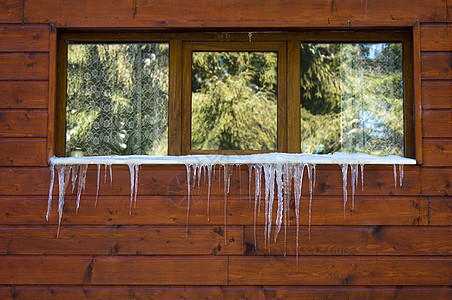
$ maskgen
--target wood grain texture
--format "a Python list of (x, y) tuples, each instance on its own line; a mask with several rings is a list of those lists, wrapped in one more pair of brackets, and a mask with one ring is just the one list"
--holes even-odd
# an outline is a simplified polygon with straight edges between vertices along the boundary
[(421, 51), (452, 51), (452, 25), (448, 24), (436, 25), (425, 25), (421, 26)]
[(18, 52), (49, 51), (49, 27), (45, 26), (0, 26), (0, 39), (2, 42), (0, 45), (0, 52)]
[(422, 82), (422, 103), (423, 109), (452, 109), (452, 82)]
[(228, 241), (226, 246), (223, 229), (218, 227), (191, 227), (186, 231), (185, 226), (179, 227), (138, 227), (115, 227), (105, 228), (101, 227), (89, 228), (64, 228), (57, 237), (57, 228), (53, 226), (44, 228), (29, 228), (17, 227), (0, 228), (0, 241), (6, 241), (0, 244), (0, 255), (75, 255), (79, 256), (90, 255), (109, 255), (113, 256), (120, 255), (149, 255), (153, 256), (192, 255), (211, 255), (215, 256), (234, 255), (241, 255), (243, 251), (243, 228), (228, 228), (226, 233)]
[(227, 280), (227, 259), (223, 258), (183, 257), (178, 258), (166, 257), (159, 257), (155, 258), (149, 257), (117, 257), (95, 258), (72, 257), (68, 258), (60, 257), (0, 257), (0, 268), (5, 271), (0, 273), (0, 284), (30, 284), (45, 285), (51, 282), (52, 284), (91, 285), (107, 284), (114, 285), (224, 285)]
[[(61, 226), (70, 225), (143, 225), (156, 226), (160, 225), (181, 226), (186, 226), (187, 198), (141, 197), (137, 198), (137, 207), (132, 209), (130, 214), (130, 199), (125, 197), (105, 198), (100, 196), (95, 208), (95, 198), (82, 196), (78, 216), (76, 212), (76, 201), (73, 196), (67, 196), (65, 202), (65, 207)], [(428, 204), (426, 198), (418, 197), (407, 197), (355, 198), (355, 213), (350, 212), (348, 203), (345, 219), (343, 213), (343, 199), (339, 197), (323, 198), (314, 197), (312, 205), (312, 225), (330, 226), (335, 225), (343, 226), (364, 225), (428, 225)], [(0, 197), (0, 224), (58, 225), (57, 199), (55, 195), (49, 222), (45, 218), (47, 207), (47, 198), (21, 197)], [(220, 197), (212, 197), (210, 203), (210, 221), (207, 217), (207, 199), (192, 198), (190, 206), (189, 227), (202, 226), (217, 226), (224, 227), (224, 199)], [(254, 212), (247, 199), (229, 199), (227, 203), (227, 226), (252, 226), (254, 222)], [(308, 215), (309, 199), (304, 197), (301, 203), (300, 222), (302, 226), (308, 225)], [(293, 204), (291, 202), (290, 213), (291, 225), (296, 222)], [(258, 225), (265, 225), (263, 210), (256, 220)], [(21, 184), (16, 182), (11, 188), (21, 189)]]
[(423, 111), (423, 137), (428, 138), (452, 138), (452, 110), (442, 110), (440, 111), (437, 110), (433, 111)]
[[(452, 223), (452, 198), (448, 197), (433, 197), (429, 199), (429, 224), (433, 225), (448, 226)], [(449, 237), (449, 240), (452, 240), (452, 237)]]
[[(20, 140), (10, 139), (3, 139), (1, 142), (2, 146), (2, 150), (0, 153), (0, 166), (43, 166), (47, 165), (46, 154), (46, 140), (28, 140), (24, 139)], [(16, 178), (12, 178), (13, 184), (23, 184)], [(29, 187), (31, 192), (35, 189)], [(40, 180), (37, 177), (36, 180)]]
[(452, 80), (452, 55), (449, 51), (445, 53), (423, 53), (421, 56), (421, 73), (422, 79), (437, 80)]
[(47, 108), (48, 96), (48, 84), (43, 82), (0, 82), (0, 108), (5, 109), (11, 109), (18, 108), (22, 109), (29, 108)]
[(46, 137), (47, 133), (47, 112), (10, 112), (0, 111), (0, 137)]
[(421, 284), (428, 285), (449, 285), (452, 280), (452, 270), (450, 266), (452, 258), (448, 256), (441, 257), (417, 257), (413, 258), (399, 257), (386, 258), (382, 257), (372, 257), (360, 258), (348, 257), (344, 258), (330, 257), (300, 257), (298, 261), (298, 267), (294, 258), (288, 258), (276, 257), (272, 259), (268, 258), (257, 258), (231, 257), (229, 265), (229, 284), (234, 285), (272, 284), (299, 285), (417, 285)]
[(0, 23), (18, 23), (22, 22), (23, 9), (23, 5), (21, 0), (2, 0), (0, 3)]
[(424, 156), (424, 166), (436, 166), (440, 167), (445, 166), (452, 166), (452, 140), (448, 139), (438, 140), (423, 140)]
[(121, 300), (130, 298), (143, 299), (257, 299), (348, 299), (352, 300), (373, 299), (388, 299), (449, 300), (452, 296), (452, 291), (451, 287), (433, 286), (428, 287), (416, 286), (378, 286), (374, 287), (366, 286), (318, 286), (314, 287), (304, 286), (220, 286), (146, 286), (142, 287), (112, 286), (85, 286), (81, 287), (51, 286), (46, 286), (26, 286), (0, 287), (0, 297), (16, 299), (66, 299), (70, 300), (87, 299), (104, 299)]
[[(420, 193), (419, 172), (421, 168), (413, 166), (405, 166), (403, 183), (402, 187), (395, 185), (393, 166), (364, 166), (364, 184), (363, 191), (361, 191), (361, 180), (356, 191), (356, 196), (389, 196), (416, 195)], [(141, 166), (139, 173), (138, 193), (140, 196), (165, 195), (173, 197), (187, 196), (186, 173), (185, 166), (153, 165), (155, 166)], [(29, 177), (36, 177), (28, 181), (21, 181), (24, 185), (23, 189), (17, 191), (8, 187), (11, 182), (6, 178), (4, 184), (0, 181), (0, 195), (48, 195), (48, 186), (44, 186), (50, 176), (49, 168), (31, 170), (21, 169), (13, 170), (18, 177), (23, 172), (32, 172)], [(343, 196), (342, 181), (342, 174), (338, 165), (324, 168), (318, 167), (315, 187), (313, 191), (314, 196)], [(127, 166), (113, 166), (113, 186), (109, 182), (109, 172), (107, 172), (107, 181), (100, 180), (99, 195), (106, 196), (110, 195), (117, 196), (130, 197), (130, 174)], [(247, 167), (241, 167), (240, 172), (236, 166), (231, 177), (229, 196), (245, 196), (248, 192), (248, 172)], [(210, 195), (224, 197), (224, 183), (223, 168), (220, 176), (217, 168), (212, 176), (211, 191)], [(87, 174), (85, 195), (96, 195), (97, 167), (90, 166)], [(199, 187), (192, 185), (191, 194), (194, 198), (198, 197), (207, 198), (208, 190), (208, 185), (202, 177)], [(305, 174), (302, 195), (309, 195), (307, 172)], [(101, 167), (100, 177), (104, 180), (105, 176), (104, 167)], [(348, 192), (351, 196), (351, 185), (348, 185)], [(254, 183), (250, 191), (254, 196)], [(0, 178), (4, 171), (0, 168)], [(56, 186), (53, 193), (57, 193)], [(251, 181), (254, 182), (254, 174)]]
[[(366, 227), (312, 227), (310, 234), (311, 238), (309, 241), (309, 230), (304, 225), (299, 232), (299, 256), (314, 255), (334, 256), (367, 255), (389, 256), (396, 255), (452, 255), (452, 228), (402, 227), (370, 226)], [(280, 233), (276, 244), (272, 235), (270, 247), (264, 243), (264, 227), (258, 227), (256, 232), (257, 242), (257, 249), (254, 243), (254, 231), (252, 227), (246, 228), (244, 238), (246, 255), (283, 255), (296, 256), (296, 229), (292, 226), (287, 231), (287, 238), (286, 249), (284, 243), (284, 227)]]
[(49, 58), (48, 54), (0, 54), (0, 80), (48, 80), (48, 68)]
[(440, 195), (445, 196), (452, 195), (452, 169), (443, 169), (427, 168), (422, 170), (421, 174), (422, 192), (423, 195)]
[(82, 1), (77, 4), (68, 0), (62, 1), (54, 0), (50, 1), (28, 0), (25, 4), (25, 18), (27, 22), (86, 22), (95, 21), (101, 26), (102, 22), (109, 21), (122, 22), (126, 21), (133, 22), (154, 21), (162, 27), (176, 21), (185, 23), (185, 27), (194, 22), (204, 22), (207, 27), (209, 22), (226, 23), (222, 26), (235, 27), (242, 23), (261, 21), (267, 23), (267, 28), (275, 22), (288, 23), (306, 20), (314, 21), (359, 20), (393, 21), (398, 20), (446, 21), (447, 7), (443, 1), (435, 0), (428, 0), (409, 2), (405, 1), (396, 3), (388, 0), (357, 3), (351, 0), (346, 0), (338, 2), (322, 1), (313, 2), (284, 0), (280, 1), (272, 0), (262, 4), (259, 0), (245, 1), (233, 0), (225, 2), (210, 0), (195, 1), (196, 3), (180, 0), (167, 1), (145, 0), (139, 0), (135, 2), (125, 0), (109, 1), (108, 5), (101, 1)]

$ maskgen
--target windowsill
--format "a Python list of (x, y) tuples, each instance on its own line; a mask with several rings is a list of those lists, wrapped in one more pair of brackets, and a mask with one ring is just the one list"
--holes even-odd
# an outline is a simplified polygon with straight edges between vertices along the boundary
[(199, 155), (177, 156), (151, 156), (143, 155), (121, 156), (95, 156), (73, 157), (51, 157), (50, 164), (54, 166), (63, 165), (162, 165), (215, 165), (274, 164), (297, 164), (334, 165), (352, 164), (375, 165), (415, 165), (417, 160), (393, 155), (387, 156), (379, 156), (357, 153), (353, 154), (339, 153), (319, 155), (312, 154), (265, 153), (267, 154), (237, 155)]

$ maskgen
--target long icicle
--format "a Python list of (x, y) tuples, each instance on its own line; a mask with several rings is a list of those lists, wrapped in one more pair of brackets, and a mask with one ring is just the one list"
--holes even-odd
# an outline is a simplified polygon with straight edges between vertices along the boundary
[(129, 215), (131, 215), (132, 208), (133, 204), (134, 194), (135, 174), (135, 168), (134, 164), (129, 164), (128, 167), (129, 167), (130, 177), (130, 200)]
[(134, 206), (136, 209), (137, 203), (138, 186), (139, 167), (139, 165), (136, 165), (134, 166), (135, 170), (135, 175), (134, 192)]
[(55, 175), (55, 166), (51, 163), (49, 167), (50, 167), (51, 176), (50, 177), (50, 183), (49, 190), (48, 203), (47, 208), (46, 219), (48, 222), (51, 213), (51, 209), (53, 192)]
[(309, 243), (311, 240), (311, 233), (312, 213), (312, 204), (313, 194), (313, 190), (315, 186), (316, 178), (316, 165), (309, 164), (307, 165), (309, 184), (309, 190), (310, 194), (309, 203), (309, 211), (308, 216), (309, 220), (308, 229)]
[(347, 180), (348, 164), (342, 164), (341, 167), (342, 171), (343, 183), (343, 195), (344, 199), (343, 204), (343, 208), (344, 220), (346, 216), (346, 212), (347, 194)]
[(97, 164), (97, 185), (96, 194), (95, 205), (93, 206), (97, 207), (98, 198), (100, 182), (100, 164)]
[(188, 236), (188, 228), (189, 222), (190, 204), (190, 191), (191, 187), (190, 183), (191, 171), (191, 164), (186, 164), (187, 178), (187, 204), (186, 223), (186, 239)]
[(88, 168), (88, 165), (81, 165), (79, 169), (79, 173), (78, 178), (79, 178), (77, 186), (77, 192), (76, 211), (76, 215), (78, 215), (78, 211), (80, 206), (80, 202), (82, 191), (86, 190), (85, 189), (85, 186), (86, 176)]
[(58, 206), (59, 220), (57, 234), (58, 237), (59, 235), (60, 229), (63, 213), (65, 201), (65, 195), (66, 191), (70, 178), (71, 171), (72, 167), (70, 166), (61, 166), (57, 168), (58, 172), (59, 188), (59, 195)]
[(403, 184), (404, 172), (404, 166), (405, 165), (401, 164), (399, 166), (399, 185), (401, 188)]

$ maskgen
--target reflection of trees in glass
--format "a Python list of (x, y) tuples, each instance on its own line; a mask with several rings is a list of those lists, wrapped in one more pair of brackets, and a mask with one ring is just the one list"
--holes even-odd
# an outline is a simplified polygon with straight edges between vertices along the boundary
[(390, 154), (404, 155), (403, 82), (402, 48), (400, 43), (353, 44), (349, 43), (322, 44), (318, 43), (301, 43), (301, 104), (302, 152), (317, 153), (330, 153), (340, 151), (353, 153), (358, 152), (369, 153), (379, 155), (386, 155)]
[(191, 148), (197, 150), (277, 150), (277, 53), (273, 52), (193, 52), (192, 59), (192, 125)]
[(151, 43), (129, 43), (117, 44), (81, 43), (83, 44), (68, 44), (67, 83), (66, 116), (66, 154), (74, 147), (83, 147), (87, 155), (130, 154), (167, 154), (168, 102), (168, 45)]

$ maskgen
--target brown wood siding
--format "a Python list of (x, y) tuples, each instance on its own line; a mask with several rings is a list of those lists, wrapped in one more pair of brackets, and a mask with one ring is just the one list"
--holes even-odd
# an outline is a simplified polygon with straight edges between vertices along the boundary
[[(448, 299), (452, 298), (452, 130), (451, 125), (452, 96), (450, 4), (440, 0), (408, 1), (322, 1), (260, 0), (244, 1), (120, 0), (114, 1), (26, 0), (0, 0), (0, 144), (0, 282), (0, 298), (27, 299), (106, 299), (148, 298), (169, 299), (236, 299), (242, 297), (252, 299)], [(419, 61), (414, 67), (414, 86), (419, 89), (419, 110), (417, 147), (422, 147), (422, 165), (405, 166), (403, 186), (394, 185), (393, 166), (366, 166), (364, 170), (364, 188), (357, 187), (355, 199), (355, 211), (351, 211), (351, 186), (344, 218), (341, 169), (337, 166), (319, 166), (313, 200), (310, 239), (308, 222), (309, 194), (308, 185), (304, 184), (301, 203), (298, 263), (295, 248), (296, 231), (294, 206), (290, 207), (291, 224), (287, 229), (287, 242), (284, 248), (284, 227), (275, 244), (272, 234), (271, 251), (265, 248), (263, 234), (265, 223), (263, 213), (256, 218), (257, 248), (254, 248), (253, 187), (249, 196), (248, 167), (235, 168), (231, 181), (231, 189), (226, 201), (227, 224), (224, 228), (224, 196), (223, 179), (216, 168), (210, 199), (210, 220), (207, 219), (207, 185), (201, 183), (200, 189), (192, 191), (189, 223), (186, 228), (187, 188), (185, 166), (148, 166), (140, 168), (137, 207), (130, 208), (129, 172), (127, 166), (113, 166), (113, 186), (101, 168), (99, 195), (96, 206), (97, 167), (90, 166), (78, 215), (76, 211), (76, 196), (69, 185), (61, 228), (58, 237), (57, 181), (53, 191), (54, 201), (49, 221), (45, 218), (50, 177), (47, 163), (54, 137), (54, 110), (56, 41), (53, 25), (64, 28), (158, 28), (179, 27), (183, 30), (219, 27), (228, 29), (262, 27), (301, 30), (314, 27), (347, 29), (352, 28), (411, 27), (418, 21)], [(174, 76), (170, 84), (178, 86), (183, 78)], [(181, 45), (176, 45), (171, 51), (182, 51)]]

